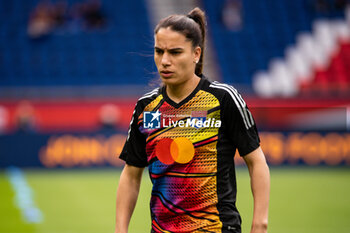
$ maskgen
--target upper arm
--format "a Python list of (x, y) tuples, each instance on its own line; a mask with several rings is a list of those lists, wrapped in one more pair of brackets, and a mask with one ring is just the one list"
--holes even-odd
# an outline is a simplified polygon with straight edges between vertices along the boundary
[(144, 169), (145, 168), (142, 168), (126, 164), (125, 164), (124, 168), (122, 172), (122, 176), (123, 178), (127, 178), (129, 180), (137, 183), (140, 182)]
[(236, 92), (231, 91), (231, 92), (228, 91), (223, 98), (223, 120), (225, 124), (225, 128), (226, 132), (229, 136), (235, 146), (238, 150), (240, 155), (244, 156), (250, 153), (258, 148), (260, 144), (260, 140), (258, 134), (255, 122), (251, 113), (250, 112), (248, 107), (241, 96)]
[(243, 158), (249, 169), (253, 167), (254, 165), (261, 164), (266, 164), (266, 160), (263, 152), (261, 148), (262, 147), (258, 147), (258, 148), (244, 156), (243, 157)]
[(147, 160), (146, 149), (145, 151), (146, 145), (146, 140), (145, 136), (140, 131), (139, 118), (141, 115), (143, 110), (138, 101), (138, 103), (135, 108), (131, 121), (129, 128), (128, 135), (122, 151), (119, 158), (123, 160), (128, 164), (133, 166), (142, 168), (148, 166)]

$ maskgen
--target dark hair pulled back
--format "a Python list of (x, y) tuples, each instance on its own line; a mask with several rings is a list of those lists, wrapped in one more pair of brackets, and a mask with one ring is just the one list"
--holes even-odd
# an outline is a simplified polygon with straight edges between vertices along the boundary
[(205, 14), (200, 8), (196, 7), (186, 15), (171, 15), (161, 20), (155, 28), (154, 32), (156, 35), (161, 28), (166, 28), (170, 27), (170, 29), (180, 33), (184, 35), (188, 40), (192, 42), (193, 49), (198, 46), (201, 48), (201, 55), (199, 60), (197, 64), (196, 63), (195, 74), (199, 76), (202, 74), (203, 66), (204, 53), (206, 32), (206, 19)]

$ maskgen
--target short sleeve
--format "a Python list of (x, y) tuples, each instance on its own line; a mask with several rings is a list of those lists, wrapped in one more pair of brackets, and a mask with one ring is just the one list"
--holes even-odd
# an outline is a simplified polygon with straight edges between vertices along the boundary
[(223, 119), (225, 123), (225, 131), (228, 135), (239, 152), (240, 156), (244, 156), (248, 154), (256, 149), (260, 146), (260, 141), (258, 133), (254, 119), (248, 107), (243, 99), (239, 93), (233, 87), (224, 95)]
[(145, 149), (146, 147), (146, 139), (144, 135), (140, 132), (138, 124), (138, 118), (141, 113), (142, 113), (142, 108), (141, 110), (138, 104), (137, 104), (134, 111), (129, 128), (127, 139), (125, 143), (122, 151), (119, 157), (119, 158), (123, 160), (127, 163), (126, 164), (138, 167), (145, 167), (148, 165), (147, 161), (147, 157)]

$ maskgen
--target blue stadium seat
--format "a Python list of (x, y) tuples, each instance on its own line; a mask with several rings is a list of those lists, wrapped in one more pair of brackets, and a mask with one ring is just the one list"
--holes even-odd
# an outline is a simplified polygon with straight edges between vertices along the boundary
[(228, 83), (233, 83), (242, 85), (251, 86), (253, 74), (261, 69), (266, 70), (268, 64), (271, 59), (284, 56), (284, 51), (287, 46), (295, 43), (295, 38), (298, 32), (311, 30), (312, 21), (320, 17), (343, 17), (343, 12), (334, 10), (326, 15), (319, 14), (312, 8), (313, 0), (264, 0), (260, 1), (250, 0), (242, 0), (243, 8), (243, 29), (233, 32), (226, 29), (221, 21), (221, 14), (225, 0), (211, 1), (213, 0), (203, 0), (205, 10), (208, 16), (209, 31), (211, 32), (214, 43), (214, 47), (218, 57), (223, 76), (223, 80)]
[[(107, 17), (108, 25), (105, 29), (90, 31), (72, 31), (67, 27), (59, 29), (46, 38), (35, 40), (30, 39), (27, 34), (27, 24), (30, 13), (40, 0), (13, 0), (11, 1), (0, 1), (0, 21), (5, 23), (0, 24), (0, 86), (18, 87), (23, 86), (39, 86), (72, 85), (80, 86), (93, 85), (147, 84), (152, 75), (143, 68), (151, 66), (154, 70), (152, 58), (143, 56), (144, 52), (151, 55), (153, 44), (146, 45), (144, 38), (152, 39), (152, 32), (144, 1), (134, 0), (124, 1), (102, 0), (102, 8)], [(81, 0), (69, 0), (67, 5), (71, 6)]]

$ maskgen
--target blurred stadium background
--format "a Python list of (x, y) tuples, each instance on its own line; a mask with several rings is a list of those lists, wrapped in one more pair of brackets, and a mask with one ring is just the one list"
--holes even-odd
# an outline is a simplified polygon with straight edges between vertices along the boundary
[[(257, 123), (264, 151), (271, 169), (271, 197), (269, 233), (350, 233), (350, 132), (350, 8), (347, 0), (216, 0), (134, 0), (124, 1), (102, 0), (10, 0), (0, 0), (0, 229), (0, 233), (79, 233), (114, 232), (116, 188), (123, 163), (116, 157), (122, 148), (135, 102), (144, 93), (159, 83), (153, 59), (153, 28), (160, 18), (175, 13), (186, 13), (197, 5), (206, 11), (208, 19), (208, 37), (205, 61), (205, 73), (211, 79), (231, 84), (237, 88), (248, 103)], [(248, 233), (252, 209), (248, 170), (236, 155), (238, 182), (238, 207), (243, 217), (243, 232)], [(131, 233), (149, 232), (150, 220), (148, 206), (151, 184), (145, 172), (138, 203), (130, 228)]]

